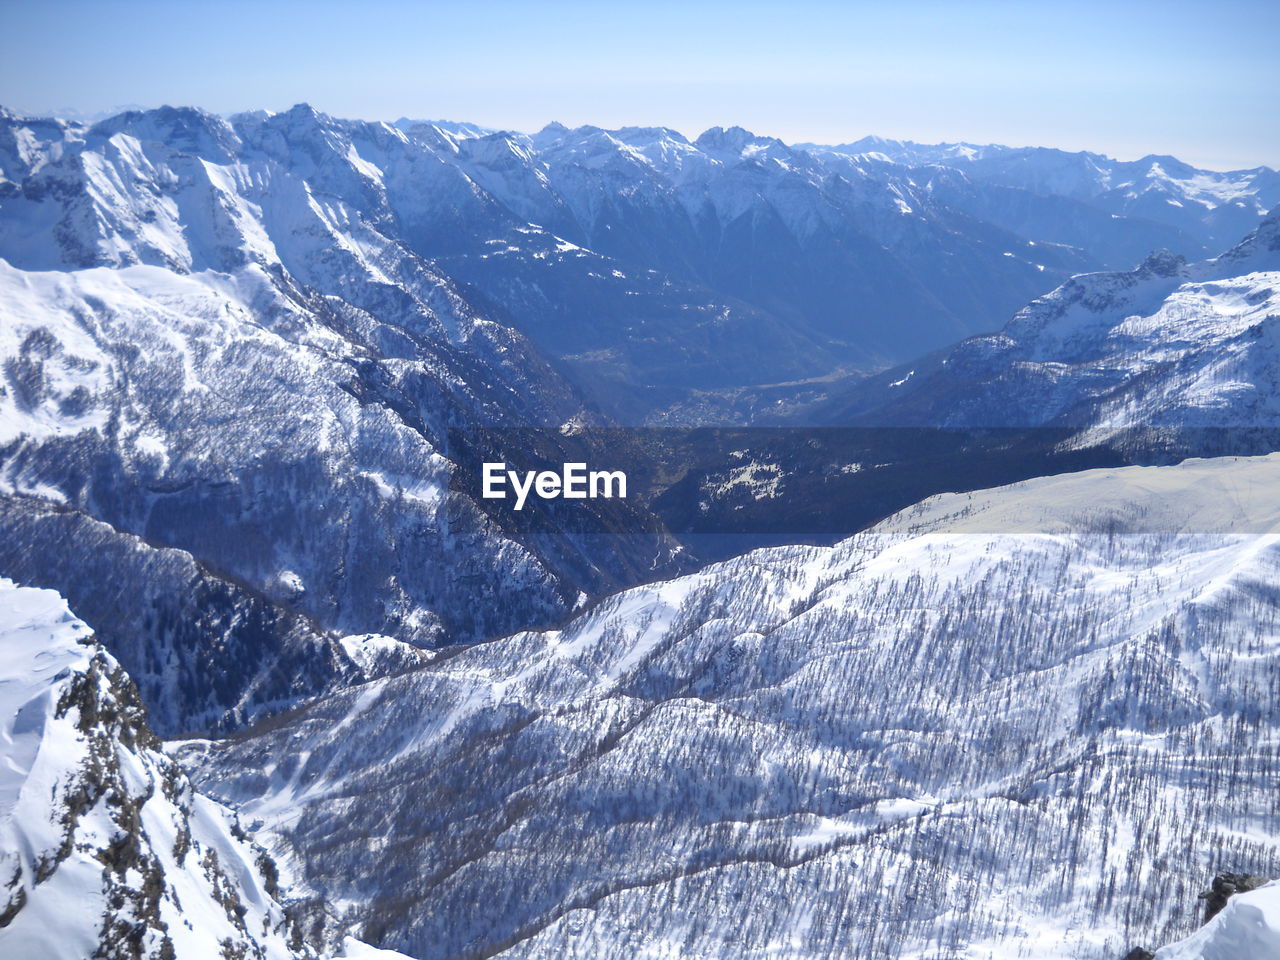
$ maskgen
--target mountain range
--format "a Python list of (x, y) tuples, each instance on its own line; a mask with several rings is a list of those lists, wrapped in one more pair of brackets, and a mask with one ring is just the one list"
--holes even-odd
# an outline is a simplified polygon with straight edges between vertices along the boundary
[[(1195, 894), (1216, 871), (1280, 877), (1275, 789), (1280, 475), (1280, 178), (1270, 169), (1206, 172), (1160, 155), (1131, 162), (1049, 149), (885, 141), (793, 146), (731, 126), (690, 139), (667, 128), (550, 127), (528, 135), (447, 122), (341, 120), (305, 107), (222, 118), (191, 107), (126, 112), (89, 124), (0, 113), (0, 578), (0, 949), (34, 951), (61, 915), (60, 956), (184, 957), (212, 942), (227, 956), (472, 958), (655, 957), (1067, 958), (1105, 960), (1164, 943), (1159, 960), (1217, 960), (1274, 932), (1274, 887), (1243, 894), (1199, 933)], [(629, 470), (633, 495), (514, 513), (477, 492), (478, 464), (580, 461)]]
[(1169, 251), (1155, 251), (1134, 270), (1081, 274), (1023, 308), (996, 332), (967, 339), (837, 390), (805, 416), (825, 427), (694, 431), (704, 442), (682, 478), (656, 495), (656, 508), (674, 531), (731, 534), (718, 546), (699, 540), (703, 554), (739, 550), (753, 535), (826, 537), (827, 542), (937, 492), (973, 489), (1091, 466), (1174, 463), (1189, 457), (1257, 455), (1280, 449), (1280, 209), (1267, 216), (1246, 238), (1218, 257), (1191, 263)]
[(127, 112), (92, 125), (4, 116), (0, 152), (6, 192), (0, 257), (26, 269), (153, 264), (194, 272), (279, 263), (299, 282), (340, 297), (335, 272), (397, 283), (397, 264), (424, 258), (492, 319), (518, 331), (619, 423), (741, 421), (742, 394), (796, 403), (796, 382), (885, 365), (996, 327), (1027, 301), (1083, 270), (1129, 268), (1159, 247), (1195, 260), (1225, 250), (1280, 201), (1280, 177), (1268, 168), (1217, 174), (1157, 156), (1127, 163), (1063, 151), (873, 144), (801, 149), (736, 128), (713, 128), (692, 141), (666, 128), (548, 127), (534, 135), (482, 131), (469, 125), (400, 121), (395, 125), (337, 120), (302, 105), (280, 114), (245, 114), (225, 120), (190, 108)]

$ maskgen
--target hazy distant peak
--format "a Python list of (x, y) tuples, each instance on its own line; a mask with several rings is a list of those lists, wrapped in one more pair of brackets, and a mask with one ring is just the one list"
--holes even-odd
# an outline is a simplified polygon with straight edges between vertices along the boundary
[(458, 139), (467, 139), (488, 136), (501, 131), (470, 122), (436, 119), (415, 119), (402, 116), (390, 125), (406, 132), (418, 127), (434, 127)]

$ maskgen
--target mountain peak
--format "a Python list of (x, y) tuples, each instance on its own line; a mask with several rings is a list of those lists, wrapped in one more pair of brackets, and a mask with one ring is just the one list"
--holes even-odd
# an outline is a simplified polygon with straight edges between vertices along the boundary
[(531, 136), (532, 142), (539, 148), (554, 144), (562, 140), (570, 134), (570, 128), (557, 121), (552, 121)]
[(1138, 272), (1147, 276), (1168, 278), (1176, 276), (1186, 265), (1186, 257), (1163, 248), (1154, 251), (1148, 255), (1138, 267)]
[(790, 148), (777, 138), (759, 136), (739, 126), (725, 127), (712, 127), (705, 131), (694, 141), (694, 145), (705, 152), (727, 154), (741, 156), (749, 147), (762, 148), (774, 147), (790, 153)]
[(696, 144), (717, 145), (744, 144), (755, 139), (755, 134), (738, 125), (728, 127), (714, 126), (706, 130), (695, 139)]
[(158, 142), (185, 152), (207, 157), (226, 158), (236, 149), (239, 139), (230, 123), (220, 117), (196, 107), (166, 105), (146, 110), (130, 110), (98, 122), (90, 128), (89, 135), (108, 138), (122, 132), (144, 142)]
[(1280, 205), (1271, 210), (1247, 237), (1212, 262), (1221, 272), (1232, 274), (1247, 270), (1280, 270)]
[(289, 125), (300, 125), (310, 127), (330, 128), (350, 121), (340, 121), (304, 102), (300, 102), (287, 110), (274, 115), (269, 119), (277, 120)]
[(638, 146), (660, 141), (672, 141), (682, 144), (689, 144), (688, 139), (681, 133), (673, 129), (665, 127), (649, 127), (627, 126), (615, 130), (614, 134), (616, 138), (626, 143)]
[(1177, 179), (1184, 179), (1193, 175), (1196, 171), (1194, 167), (1170, 155), (1152, 155), (1145, 156), (1137, 161), (1137, 165), (1148, 167), (1150, 176), (1157, 176), (1161, 173)]

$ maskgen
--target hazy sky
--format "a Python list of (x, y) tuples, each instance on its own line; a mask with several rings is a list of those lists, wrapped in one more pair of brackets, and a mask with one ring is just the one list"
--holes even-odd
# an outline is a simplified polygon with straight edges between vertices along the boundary
[(0, 103), (26, 113), (71, 108), (90, 113), (121, 105), (195, 104), (220, 113), (260, 107), (279, 110), (304, 100), (334, 115), (373, 119), (448, 118), (531, 132), (555, 119), (570, 125), (668, 125), (692, 136), (711, 125), (739, 125), (789, 141), (846, 142), (869, 133), (921, 141), (956, 140), (1091, 149), (1126, 158), (1161, 152), (1215, 168), (1280, 165), (1280, 2), (1265, 0), (1071, 2), (1067, 0), (866, 3), (852, 2), (483, 2), (154, 2), (150, 0), (0, 0)]

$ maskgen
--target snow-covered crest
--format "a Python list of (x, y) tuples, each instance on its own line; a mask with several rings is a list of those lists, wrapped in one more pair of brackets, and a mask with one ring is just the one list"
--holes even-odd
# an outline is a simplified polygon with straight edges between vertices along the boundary
[[(316, 704), (303, 718), (209, 754), (200, 780), (299, 855), (304, 873), (387, 943), (426, 958), (491, 953), (516, 957), (931, 957), (934, 943), (997, 958), (1040, 955), (1112, 960), (1135, 944), (1173, 940), (1194, 926), (1193, 886), (1225, 862), (1266, 875), (1280, 867), (1269, 766), (1280, 681), (1279, 513), (1280, 465), (1275, 457), (1090, 472), (929, 501), (833, 548), (786, 547), (755, 552), (674, 582), (633, 589), (596, 606), (555, 631), (524, 633)], [(407, 885), (413, 899), (448, 911), (447, 925), (402, 899)], [(345, 812), (341, 827), (326, 812), (337, 802)]]
[(0, 580), (0, 873), (5, 884), (0, 905), (0, 948), (6, 955), (76, 959), (92, 955), (207, 957), (220, 950), (260, 958), (315, 957), (320, 943), (307, 944), (297, 918), (287, 912), (273, 861), (242, 834), (231, 812), (194, 792), (185, 774), (161, 752), (131, 682), (111, 656), (97, 646), (88, 627), (72, 615), (56, 592), (16, 587), (10, 580)]

